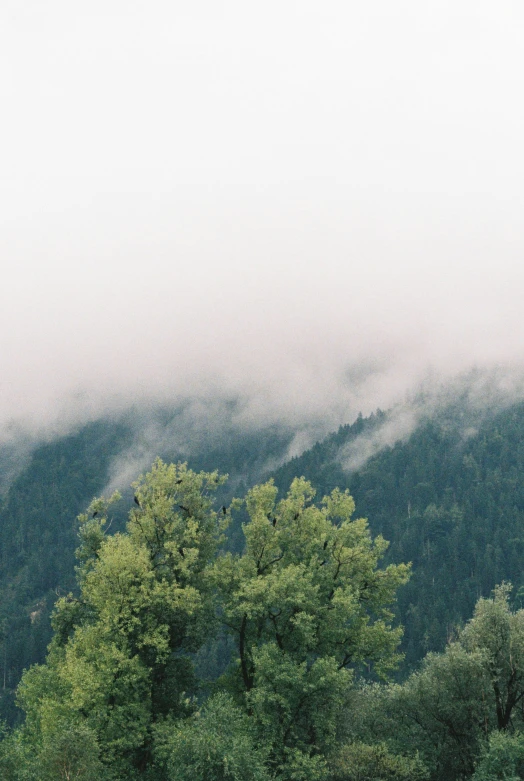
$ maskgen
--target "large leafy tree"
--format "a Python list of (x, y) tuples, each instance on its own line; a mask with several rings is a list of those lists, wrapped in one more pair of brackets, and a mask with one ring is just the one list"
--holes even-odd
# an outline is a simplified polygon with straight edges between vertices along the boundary
[(388, 728), (396, 751), (410, 752), (416, 746), (431, 771), (433, 781), (450, 781), (470, 777), (492, 725), (492, 715), (489, 705), (489, 680), (485, 673), (483, 653), (468, 652), (457, 642), (449, 645), (444, 654), (428, 654), (420, 670), (411, 675), (404, 685), (391, 687), (389, 703), (385, 703), (391, 720)]
[(49, 757), (49, 741), (45, 741), (45, 725), (51, 722), (71, 723), (91, 731), (103, 761), (120, 778), (131, 779), (147, 771), (152, 761), (152, 724), (165, 717), (180, 717), (191, 713), (191, 698), (196, 686), (190, 657), (214, 628), (216, 611), (206, 571), (215, 552), (227, 514), (218, 515), (212, 508), (211, 494), (223, 480), (215, 473), (194, 473), (183, 465), (166, 465), (157, 459), (151, 471), (134, 484), (136, 507), (131, 511), (126, 533), (105, 536), (108, 503), (96, 499), (81, 520), (78, 576), (80, 595), (59, 599), (53, 619), (55, 634), (46, 666), (33, 668), (24, 676), (19, 695), (27, 714), (26, 732), (45, 755)]
[(323, 759), (334, 746), (336, 728), (356, 667), (369, 664), (381, 676), (396, 665), (399, 658), (396, 651), (402, 630), (392, 627), (391, 605), (398, 587), (407, 580), (409, 572), (407, 565), (392, 565), (382, 570), (377, 566), (388, 545), (381, 537), (372, 539), (365, 519), (352, 519), (354, 503), (348, 492), (335, 491), (315, 505), (312, 485), (303, 479), (295, 479), (286, 497), (277, 502), (277, 490), (271, 481), (248, 492), (246, 503), (249, 521), (243, 525), (246, 542), (244, 554), (221, 556), (216, 563), (216, 577), (221, 593), (225, 625), (235, 640), (238, 658), (226, 681), (253, 718), (265, 740), (271, 745), (273, 767), (280, 776), (292, 778), (324, 778), (325, 770)]
[(524, 609), (513, 611), (510, 606), (511, 584), (501, 584), (494, 589), (492, 599), (481, 598), (477, 603), (473, 617), (460, 634), (460, 644), (471, 653), (478, 652), (482, 654), (485, 673), (489, 680), (491, 692), (491, 705), (497, 730), (506, 730), (514, 724), (515, 720), (521, 721), (521, 715), (518, 711), (519, 705), (521, 713), (524, 700)]
[[(301, 781), (324, 781), (329, 775), (328, 759), (336, 747), (336, 732), (357, 667), (367, 666), (383, 677), (398, 662), (397, 647), (402, 630), (393, 627), (391, 606), (398, 586), (408, 580), (409, 568), (404, 565), (378, 566), (388, 544), (380, 537), (372, 539), (365, 519), (353, 520), (354, 504), (348, 493), (335, 490), (316, 505), (311, 484), (297, 478), (281, 502), (272, 482), (253, 488), (246, 497), (245, 551), (237, 555), (217, 552), (231, 510), (212, 510), (212, 493), (224, 480), (215, 473), (194, 473), (184, 465), (167, 465), (158, 460), (150, 472), (134, 483), (135, 502), (125, 533), (105, 534), (111, 503), (97, 498), (81, 518), (77, 593), (58, 600), (53, 620), (55, 633), (46, 664), (28, 670), (19, 689), (19, 700), (27, 713), (24, 728), (7, 741), (2, 761), (17, 780), (65, 775), (89, 779), (176, 781), (192, 777), (262, 781), (271, 777)], [(220, 621), (234, 639), (238, 660), (216, 686), (218, 693), (199, 709), (193, 655), (220, 627)]]
[(394, 752), (410, 754), (416, 748), (429, 769), (432, 781), (453, 781), (470, 778), (477, 767), (477, 777), (510, 778), (514, 775), (489, 775), (500, 760), (504, 768), (520, 763), (522, 755), (522, 738), (516, 730), (522, 730), (524, 723), (524, 610), (512, 610), (510, 603), (511, 586), (504, 584), (495, 588), (492, 597), (479, 599), (472, 618), (441, 654), (429, 653), (418, 671), (414, 672), (404, 684), (385, 687), (365, 687), (356, 698), (353, 712), (347, 715), (348, 733), (371, 744), (385, 739)]

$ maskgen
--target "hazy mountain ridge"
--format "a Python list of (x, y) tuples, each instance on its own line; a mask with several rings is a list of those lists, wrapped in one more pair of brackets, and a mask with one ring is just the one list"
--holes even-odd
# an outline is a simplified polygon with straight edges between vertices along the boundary
[(524, 550), (524, 405), (520, 403), (496, 412), (480, 412), (452, 406), (430, 419), (426, 417), (406, 441), (387, 446), (352, 473), (345, 470), (340, 455), (348, 445), (372, 433), (388, 416), (382, 413), (344, 428), (276, 472), (275, 480), (282, 488), (293, 473), (305, 475), (322, 494), (335, 485), (348, 488), (355, 499), (358, 515), (368, 517), (373, 534), (381, 533), (390, 542), (389, 561), (413, 561), (413, 578), (399, 594), (399, 616), (406, 629), (404, 647), (409, 662), (414, 663), (428, 650), (440, 650), (459, 624), (469, 616), (478, 597), (488, 595), (496, 583), (509, 579), (518, 590), (523, 581), (522, 554)]
[[(0, 680), (3, 684), (3, 706), (0, 712), (13, 718), (12, 693), (24, 668), (43, 660), (51, 634), (49, 616), (57, 596), (75, 588), (74, 567), (74, 552), (78, 544), (76, 519), (93, 497), (117, 488), (122, 490), (124, 500), (115, 506), (110, 534), (124, 527), (132, 495), (129, 485), (159, 455), (168, 460), (188, 460), (194, 469), (215, 470), (230, 474), (230, 480), (217, 497), (217, 502), (228, 502), (234, 493), (242, 495), (249, 486), (267, 472), (267, 466), (283, 461), (294, 436), (293, 430), (272, 426), (245, 433), (229, 426), (211, 428), (200, 432), (194, 443), (192, 452), (188, 452), (187, 444), (174, 435), (184, 418), (182, 409), (157, 415), (155, 427), (148, 416), (149, 431), (140, 428), (144, 422), (129, 415), (117, 422), (106, 419), (87, 424), (74, 433), (34, 447), (32, 455), (23, 452), (28, 463), (12, 480), (4, 496), (0, 512), (0, 592), (3, 596), (0, 611)], [(165, 429), (162, 438), (158, 437), (159, 419)], [(134, 461), (128, 460), (131, 452), (138, 452), (140, 457)]]
[[(75, 433), (37, 448), (6, 494), (1, 511), (0, 546), (2, 605), (2, 677), (4, 685), (4, 715), (10, 712), (11, 693), (24, 667), (43, 659), (50, 636), (49, 613), (57, 595), (74, 587), (74, 550), (76, 546), (76, 517), (93, 497), (112, 487), (124, 487), (158, 455), (174, 460), (188, 460), (191, 468), (230, 472), (230, 481), (217, 500), (225, 503), (271, 473), (282, 492), (297, 474), (309, 478), (321, 496), (337, 486), (349, 489), (355, 498), (357, 515), (368, 517), (373, 535), (380, 533), (391, 543), (387, 558), (392, 562), (413, 561), (413, 578), (399, 593), (399, 616), (406, 629), (404, 647), (409, 665), (414, 663), (429, 649), (441, 649), (456, 625), (468, 618), (478, 595), (486, 595), (497, 582), (511, 579), (517, 590), (522, 584), (521, 554), (524, 550), (524, 403), (493, 411), (481, 410), (461, 400), (428, 414), (421, 414), (422, 405), (361, 416), (275, 469), (291, 450), (297, 433), (289, 427), (269, 426), (248, 432), (222, 423), (214, 428), (199, 427), (193, 453), (179, 434), (185, 420), (182, 412), (160, 415), (147, 430), (129, 419), (92, 422)], [(123, 502), (116, 508), (111, 532), (123, 527), (132, 497), (128, 487)], [(230, 530), (231, 546), (237, 546), (240, 520)], [(348, 469), (348, 463), (360, 462), (359, 469)]]

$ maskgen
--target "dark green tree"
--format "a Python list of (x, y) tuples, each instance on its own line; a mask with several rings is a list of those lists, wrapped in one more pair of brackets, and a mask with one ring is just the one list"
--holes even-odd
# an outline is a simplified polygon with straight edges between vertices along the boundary
[(429, 653), (418, 670), (403, 683), (384, 687), (365, 687), (356, 697), (355, 712), (358, 718), (348, 714), (346, 730), (349, 736), (372, 744), (384, 740), (395, 754), (410, 755), (416, 747), (435, 781), (453, 781), (470, 778), (482, 757), (482, 774), (495, 765), (495, 756), (517, 756), (517, 742), (493, 736), (497, 731), (509, 735), (523, 728), (524, 674), (524, 610), (512, 610), (509, 601), (511, 586), (504, 584), (495, 588), (491, 598), (478, 601), (472, 618), (441, 654)]
[(477, 603), (473, 617), (460, 634), (459, 641), (463, 648), (473, 653), (477, 652), (482, 655), (485, 674), (489, 679), (491, 691), (491, 709), (496, 713), (496, 726), (498, 730), (508, 730), (516, 719), (521, 722), (521, 716), (517, 709), (524, 699), (524, 609), (513, 611), (510, 605), (510, 596), (512, 589), (511, 584), (502, 584), (494, 589), (492, 598), (487, 599), (481, 598)]
[(519, 732), (511, 735), (506, 732), (494, 732), (490, 738), (489, 744), (477, 765), (472, 781), (520, 781), (524, 776), (524, 736)]

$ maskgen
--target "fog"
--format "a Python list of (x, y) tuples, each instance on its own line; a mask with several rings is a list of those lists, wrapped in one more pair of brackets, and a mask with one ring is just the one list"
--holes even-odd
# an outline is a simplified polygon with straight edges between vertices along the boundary
[(3, 0), (0, 4), (0, 261), (0, 428), (4, 441), (28, 432), (48, 437), (102, 414), (120, 414), (132, 405), (149, 409), (190, 399), (195, 415), (213, 416), (217, 400), (235, 400), (235, 425), (252, 426), (282, 421), (297, 430), (296, 452), (314, 436), (376, 409), (405, 404), (419, 386), (443, 385), (473, 370), (488, 373), (498, 387), (520, 398), (523, 355), (524, 234), (522, 230), (524, 166), (524, 6), (507, 0), (324, 2), (129, 2), (92, 0), (89, 4)]

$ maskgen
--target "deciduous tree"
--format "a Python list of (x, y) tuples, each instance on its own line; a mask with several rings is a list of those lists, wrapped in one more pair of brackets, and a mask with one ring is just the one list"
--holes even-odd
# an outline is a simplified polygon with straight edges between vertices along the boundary
[(395, 564), (381, 570), (378, 566), (388, 544), (380, 537), (372, 539), (365, 519), (352, 520), (355, 505), (349, 493), (335, 490), (317, 505), (310, 482), (295, 478), (286, 497), (277, 502), (277, 491), (272, 482), (253, 488), (245, 499), (250, 521), (244, 525), (246, 546), (244, 554), (219, 557), (216, 567), (217, 581), (221, 591), (225, 623), (236, 641), (238, 660), (233, 666), (227, 682), (254, 719), (262, 736), (271, 744), (273, 765), (284, 778), (320, 778), (325, 771), (321, 760), (334, 745), (336, 726), (352, 680), (355, 667), (371, 665), (381, 676), (394, 667), (399, 659), (396, 649), (401, 635), (401, 628), (393, 628), (391, 607), (397, 588), (408, 579), (409, 567)]
[(92, 731), (99, 745), (101, 759), (118, 777), (131, 779), (151, 766), (152, 724), (166, 716), (179, 717), (190, 715), (196, 683), (190, 657), (214, 628), (216, 610), (206, 571), (220, 541), (224, 518), (212, 510), (211, 494), (223, 480), (217, 473), (194, 473), (184, 465), (167, 465), (157, 459), (151, 471), (134, 483), (136, 507), (131, 511), (126, 533), (105, 536), (104, 532), (109, 504), (96, 499), (81, 518), (78, 576), (80, 595), (59, 599), (53, 619), (55, 634), (46, 665), (33, 668), (23, 678), (19, 697), (27, 713), (26, 729), (40, 745), (46, 721), (64, 719)]

